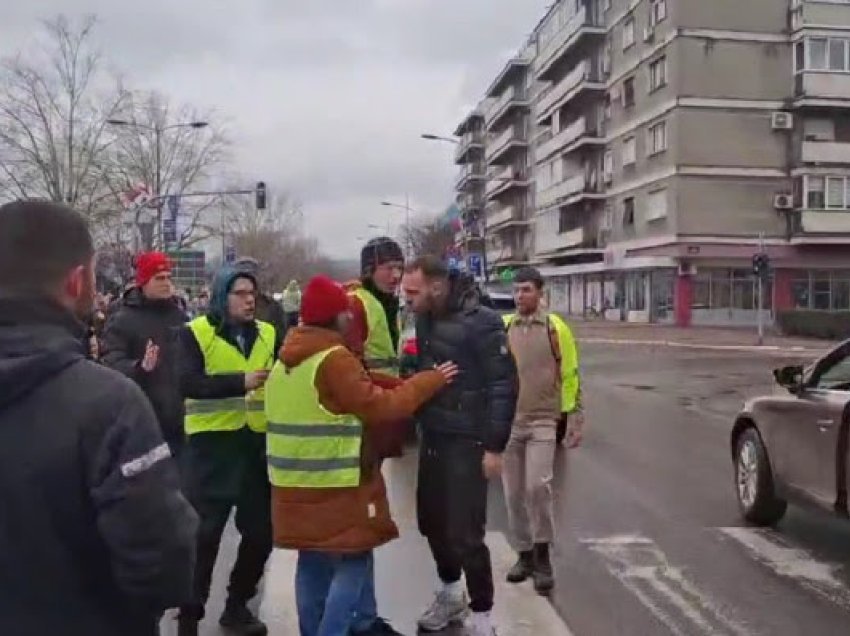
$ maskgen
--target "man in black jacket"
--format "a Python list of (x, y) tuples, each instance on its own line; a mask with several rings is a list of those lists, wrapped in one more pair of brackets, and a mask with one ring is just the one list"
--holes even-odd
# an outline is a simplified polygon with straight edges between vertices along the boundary
[(490, 616), (493, 603), (493, 581), (489, 550), (484, 542), (488, 480), (501, 472), (501, 455), (507, 445), (515, 410), (518, 385), (515, 365), (508, 349), (503, 322), (498, 314), (480, 304), (480, 296), (471, 279), (449, 271), (439, 258), (424, 256), (408, 265), (402, 284), (406, 298), (417, 315), (416, 331), (419, 350), (418, 363), (420, 370), (451, 360), (458, 364), (460, 372), (454, 383), (421, 410), (418, 417), (422, 432), (417, 495), (419, 529), (427, 539), (436, 563), (441, 586), (432, 605), (418, 621), (424, 631), (439, 631), (466, 617), (467, 608), (460, 582), (461, 574), (465, 573), (472, 614), (467, 622), (467, 633), (473, 636), (491, 636), (494, 632)]
[(104, 330), (101, 362), (120, 372), (139, 384), (149, 399), (157, 416), (163, 434), (173, 454), (177, 456), (183, 445), (183, 429), (184, 407), (179, 385), (178, 362), (178, 331), (186, 322), (186, 316), (176, 302), (171, 277), (171, 263), (166, 255), (158, 252), (140, 254), (136, 261), (136, 286), (125, 293), (118, 306), (110, 317)]
[(158, 634), (158, 617), (164, 609), (181, 604), (191, 592), (196, 515), (180, 492), (177, 472), (147, 399), (135, 384), (124, 377), (85, 358), (83, 318), (92, 310), (94, 295), (94, 249), (83, 217), (62, 205), (36, 201), (11, 203), (0, 209), (0, 551), (0, 634), (20, 636), (59, 634), (66, 636), (153, 636)]

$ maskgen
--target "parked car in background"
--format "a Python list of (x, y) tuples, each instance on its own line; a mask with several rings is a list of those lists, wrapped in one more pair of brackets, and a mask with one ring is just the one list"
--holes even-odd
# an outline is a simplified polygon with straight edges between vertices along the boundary
[(735, 420), (730, 439), (734, 468), (736, 494), (744, 520), (757, 525), (774, 525), (784, 516), (788, 502), (812, 504), (842, 517), (848, 517), (848, 406), (850, 402), (850, 341), (846, 341), (810, 366), (789, 366), (773, 371), (778, 388), (776, 395), (759, 397), (748, 402)]

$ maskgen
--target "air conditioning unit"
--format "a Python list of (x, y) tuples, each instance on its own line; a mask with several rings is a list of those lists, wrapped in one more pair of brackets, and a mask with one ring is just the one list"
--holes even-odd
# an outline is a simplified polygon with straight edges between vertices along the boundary
[(654, 29), (651, 25), (644, 28), (643, 35), (643, 42), (652, 42), (654, 39)]
[(793, 116), (791, 113), (780, 111), (771, 112), (771, 128), (774, 130), (792, 130), (794, 125)]
[(775, 195), (774, 200), (774, 208), (778, 210), (788, 210), (793, 209), (794, 205), (793, 200), (793, 196), (789, 194), (781, 193)]
[(694, 276), (697, 274), (697, 270), (696, 266), (692, 263), (688, 262), (680, 262), (678, 268), (678, 274), (681, 276)]

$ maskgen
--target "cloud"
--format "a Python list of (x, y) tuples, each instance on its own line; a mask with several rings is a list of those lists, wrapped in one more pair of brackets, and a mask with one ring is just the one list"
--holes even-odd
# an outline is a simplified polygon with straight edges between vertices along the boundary
[[(232, 123), (239, 174), (266, 181), (270, 188), (290, 191), (304, 201), (307, 229), (318, 236), (323, 247), (346, 257), (358, 253), (357, 237), (375, 233), (368, 226), (402, 218), (404, 213), (378, 204), (385, 199), (402, 201), (407, 194), (416, 210), (440, 212), (451, 202), (456, 168), (452, 163), (453, 147), (419, 140), (421, 132), (451, 133), (460, 118), (481, 96), (512, 50), (517, 50), (545, 10), (548, 0), (260, 0), (147, 0), (143, 3), (109, 0), (76, 0), (73, 15), (98, 14), (99, 24), (96, 36), (106, 59), (126, 76), (131, 85), (158, 90), (180, 101), (214, 109)], [(10, 54), (30, 41), (38, 20), (68, 10), (65, 0), (41, 0), (37, 6), (17, 2), (6, 8), (0, 28), (0, 52)]]

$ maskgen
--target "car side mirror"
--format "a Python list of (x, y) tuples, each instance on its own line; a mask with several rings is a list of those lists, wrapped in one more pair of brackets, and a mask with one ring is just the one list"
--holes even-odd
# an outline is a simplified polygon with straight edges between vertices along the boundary
[(802, 366), (796, 365), (784, 367), (774, 370), (773, 374), (777, 384), (785, 388), (792, 394), (800, 394), (803, 390), (803, 382), (804, 370)]

